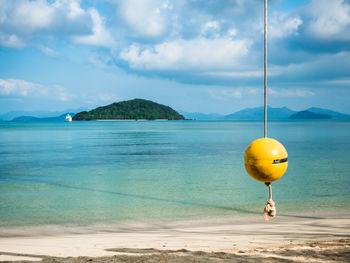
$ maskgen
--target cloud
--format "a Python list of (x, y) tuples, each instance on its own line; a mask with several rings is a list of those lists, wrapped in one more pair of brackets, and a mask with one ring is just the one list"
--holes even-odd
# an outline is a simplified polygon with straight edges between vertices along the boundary
[(89, 12), (91, 16), (93, 22), (93, 26), (92, 28), (93, 34), (85, 36), (78, 36), (73, 38), (75, 42), (85, 44), (99, 46), (107, 47), (111, 47), (115, 45), (115, 41), (108, 31), (104, 28), (104, 22), (102, 18), (98, 12), (94, 9), (91, 9)]
[(282, 97), (307, 97), (314, 96), (315, 94), (315, 93), (309, 90), (296, 88), (296, 89), (278, 89), (269, 88), (268, 90), (268, 94), (273, 96)]
[(51, 86), (47, 86), (18, 79), (9, 79), (5, 80), (0, 78), (0, 96), (9, 96), (32, 97), (53, 97), (60, 101), (67, 101), (72, 97), (68, 94), (64, 88), (58, 85)]
[[(202, 36), (206, 36), (218, 37), (219, 35), (219, 33), (220, 25), (218, 21), (209, 21), (202, 25), (201, 34)], [(235, 32), (231, 30), (230, 33), (231, 36), (234, 36), (235, 34)]]
[(227, 100), (231, 98), (240, 99), (242, 98), (243, 93), (243, 89), (241, 88), (236, 88), (234, 89), (208, 89), (208, 94), (209, 92), (210, 97), (216, 100)]
[(233, 40), (229, 38), (219, 38), (215, 39), (201, 38), (195, 38), (197, 39), (186, 40), (178, 39), (180, 40), (169, 41), (150, 47), (143, 48), (136, 44), (134, 44), (121, 51), (120, 55), (120, 59), (127, 63), (131, 69), (140, 70), (155, 70), (164, 71), (169, 70), (182, 71), (186, 71), (190, 69), (194, 71), (212, 69), (210, 70), (221, 69), (227, 69), (237, 65), (239, 60), (248, 53), (249, 42), (242, 40)]
[(327, 81), (324, 82), (324, 84), (340, 85), (343, 85), (350, 86), (350, 78), (346, 78), (344, 79), (339, 79)]
[(11, 1), (13, 0), (4, 0), (0, 2), (0, 44), (9, 47), (22, 47), (32, 41), (38, 40), (41, 41), (49, 36), (55, 36), (71, 38), (79, 43), (101, 46), (110, 46), (114, 44), (114, 41), (104, 26), (103, 20), (99, 13), (94, 9), (87, 11), (82, 8), (79, 0), (61, 0), (51, 1), (39, 0), (35, 1), (23, 0)]
[(88, 57), (88, 62), (95, 66), (95, 67), (108, 70), (113, 70), (117, 69), (116, 65), (115, 64), (110, 56), (98, 54), (95, 54)]
[[(215, 100), (220, 100), (224, 101), (232, 99), (240, 99), (253, 96), (259, 95), (263, 96), (263, 86), (259, 87), (253, 87), (247, 86), (249, 87), (231, 88), (227, 89), (217, 88), (212, 88), (206, 89), (210, 97)], [(303, 98), (315, 96), (314, 92), (307, 89), (301, 88), (268, 88), (268, 96), (281, 97), (294, 97)]]
[(0, 34), (0, 45), (7, 47), (16, 48), (20, 48), (25, 46), (25, 44), (20, 38), (13, 34)]
[(62, 56), (57, 52), (50, 48), (42, 45), (40, 45), (39, 48), (43, 53), (49, 56), (58, 58)]
[[(65, 50), (54, 45), (66, 45), (67, 38), (74, 45), (88, 45), (104, 48), (92, 50), (95, 54), (87, 54), (87, 60), (94, 65), (105, 70), (120, 68), (129, 73), (170, 79), (183, 83), (231, 86), (256, 85), (261, 82), (263, 71), (263, 2), (252, 0), (229, 0), (225, 1), (207, 0), (203, 1), (137, 0), (111, 0), (97, 1), (61, 0), (19, 0), (15, 1), (3, 0), (0, 4), (0, 46), (21, 48), (28, 44), (33, 45), (49, 56), (60, 56), (55, 50)], [(350, 42), (350, 6), (347, 0), (311, 0), (309, 4), (282, 12), (278, 8), (281, 1), (273, 0), (269, 4), (269, 79), (278, 84), (314, 82), (318, 79), (329, 82), (348, 78)]]
[(5, 79), (0, 79), (0, 94), (3, 95), (13, 95), (26, 96), (34, 94), (38, 96), (42, 96), (47, 93), (47, 90), (42, 86), (38, 84), (33, 83), (22, 80), (13, 79), (3, 80)]
[[(167, 1), (158, 0), (136, 1), (109, 0), (115, 3), (120, 17), (128, 29), (121, 41), (122, 45), (113, 54), (116, 64), (128, 72), (149, 76), (172, 79), (179, 82), (186, 83), (228, 86), (233, 85), (257, 85), (261, 80), (263, 73), (263, 11), (263, 4), (254, 0), (206, 1)], [(305, 82), (321, 78), (325, 81), (348, 78), (348, 56), (350, 33), (350, 14), (349, 1), (339, 0), (330, 1), (322, 0), (313, 0), (309, 4), (286, 11), (275, 11), (281, 1), (271, 1), (269, 5), (269, 68), (269, 79), (279, 84)], [(343, 41), (344, 45), (338, 45), (336, 41)]]
[(52, 5), (48, 5), (44, 0), (36, 1), (30, 1), (21, 0), (17, 1), (2, 1), (1, 5), (2, 17), (0, 21), (2, 25), (13, 31), (17, 33), (27, 33), (46, 28), (52, 26), (55, 11), (55, 7)]
[(270, 20), (269, 19), (268, 34), (273, 38), (281, 38), (289, 36), (298, 33), (298, 29), (303, 22), (300, 17), (296, 16), (297, 17), (291, 17), (284, 13), (274, 13), (274, 14)]
[[(23, 35), (47, 29), (54, 30), (57, 32), (62, 31), (69, 33), (77, 33), (82, 31), (82, 29), (88, 30), (88, 29), (91, 24), (88, 14), (82, 9), (80, 7), (79, 1), (75, 0), (60, 0), (49, 2), (42, 0), (33, 1), (23, 0), (12, 1), (10, 0), (2, 0), (0, 6), (0, 12), (1, 16), (0, 21), (1, 29), (4, 31), (11, 31), (17, 34)], [(62, 28), (66, 26), (70, 26), (67, 28)]]
[(141, 36), (153, 38), (158, 37), (164, 34), (166, 30), (167, 26), (167, 22), (166, 11), (172, 7), (166, 1), (154, 0), (145, 0), (141, 1), (137, 0), (121, 0), (116, 2), (119, 8), (119, 14), (129, 28), (136, 36)]
[(317, 56), (313, 56), (312, 59), (305, 60), (298, 63), (291, 63), (287, 65), (274, 65), (270, 67), (269, 71), (271, 72), (270, 76), (273, 81), (286, 82), (292, 82), (296, 83), (301, 82), (305, 82), (307, 81), (312, 83), (316, 80), (321, 81), (328, 81), (340, 79), (348, 78), (349, 74), (350, 62), (350, 52), (341, 51), (335, 54), (330, 53), (328, 54), (318, 54)]
[(311, 35), (316, 38), (321, 39), (332, 41), (337, 40), (350, 41), (350, 6), (348, 2), (343, 0), (334, 0), (330, 1), (326, 0), (313, 0), (310, 4), (306, 9), (305, 16), (308, 19), (306, 27), (307, 32)]
[(208, 76), (218, 77), (231, 78), (256, 78), (263, 77), (264, 73), (262, 70), (258, 71), (257, 70), (255, 71), (236, 71), (228, 72), (224, 71), (216, 72), (205, 72), (204, 74)]

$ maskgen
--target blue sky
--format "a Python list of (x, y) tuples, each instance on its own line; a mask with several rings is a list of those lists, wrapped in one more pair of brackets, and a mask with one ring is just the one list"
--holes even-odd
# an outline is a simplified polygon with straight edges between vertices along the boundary
[[(15, 110), (37, 110), (54, 111), (84, 107), (92, 108), (117, 101), (139, 98), (149, 99), (188, 112), (196, 112), (228, 114), (244, 108), (262, 106), (263, 98), (263, 0), (117, 0), (36, 0), (1, 0), (0, 5), (0, 113)], [(297, 111), (315, 106), (350, 113), (350, 0), (269, 0), (268, 58), (269, 90), (268, 104), (274, 107), (286, 106)]]

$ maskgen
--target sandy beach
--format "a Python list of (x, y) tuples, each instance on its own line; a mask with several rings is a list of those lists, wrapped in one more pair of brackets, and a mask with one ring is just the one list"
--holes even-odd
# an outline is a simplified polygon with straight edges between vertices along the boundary
[(260, 262), (350, 262), (350, 215), (333, 215), (324, 216), (316, 215), (309, 216), (303, 215), (281, 215), (266, 224), (260, 216), (254, 216), (239, 218), (208, 219), (148, 224), (121, 224), (114, 226), (73, 227), (51, 226), (41, 227), (1, 229), (0, 234), (0, 261), (18, 261), (71, 262), (100, 261), (107, 262), (197, 262)]

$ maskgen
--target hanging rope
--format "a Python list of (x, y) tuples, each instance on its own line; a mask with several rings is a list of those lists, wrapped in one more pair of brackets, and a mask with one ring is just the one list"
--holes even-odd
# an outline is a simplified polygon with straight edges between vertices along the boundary
[(264, 138), (268, 137), (267, 136), (267, 0), (265, 0), (264, 17)]
[(264, 209), (264, 219), (267, 223), (269, 219), (269, 217), (275, 217), (276, 215), (276, 209), (274, 201), (272, 199), (272, 190), (271, 183), (265, 183), (269, 188), (269, 200), (268, 200)]
[[(267, 138), (267, 0), (265, 0), (264, 3), (264, 137)], [(272, 190), (271, 183), (265, 183), (269, 188), (269, 200), (268, 200), (264, 209), (264, 218), (265, 222), (268, 222), (269, 218), (270, 217), (274, 217), (276, 214), (276, 209), (274, 201), (272, 199)]]

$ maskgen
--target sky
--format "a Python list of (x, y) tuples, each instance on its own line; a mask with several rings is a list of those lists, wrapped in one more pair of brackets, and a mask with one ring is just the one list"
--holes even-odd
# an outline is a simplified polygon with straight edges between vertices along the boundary
[[(263, 80), (264, 34), (263, 30), (264, 0), (258, 0), (52, 0), (0, 0), (0, 113), (16, 110), (33, 110), (56, 111), (86, 107), (90, 109), (115, 102), (137, 98), (148, 99), (187, 112), (195, 112), (229, 114), (248, 107), (263, 106)], [(268, 104), (273, 107), (288, 107), (294, 110), (303, 110), (310, 107), (321, 107), (350, 114), (350, 0), (268, 0)]]

